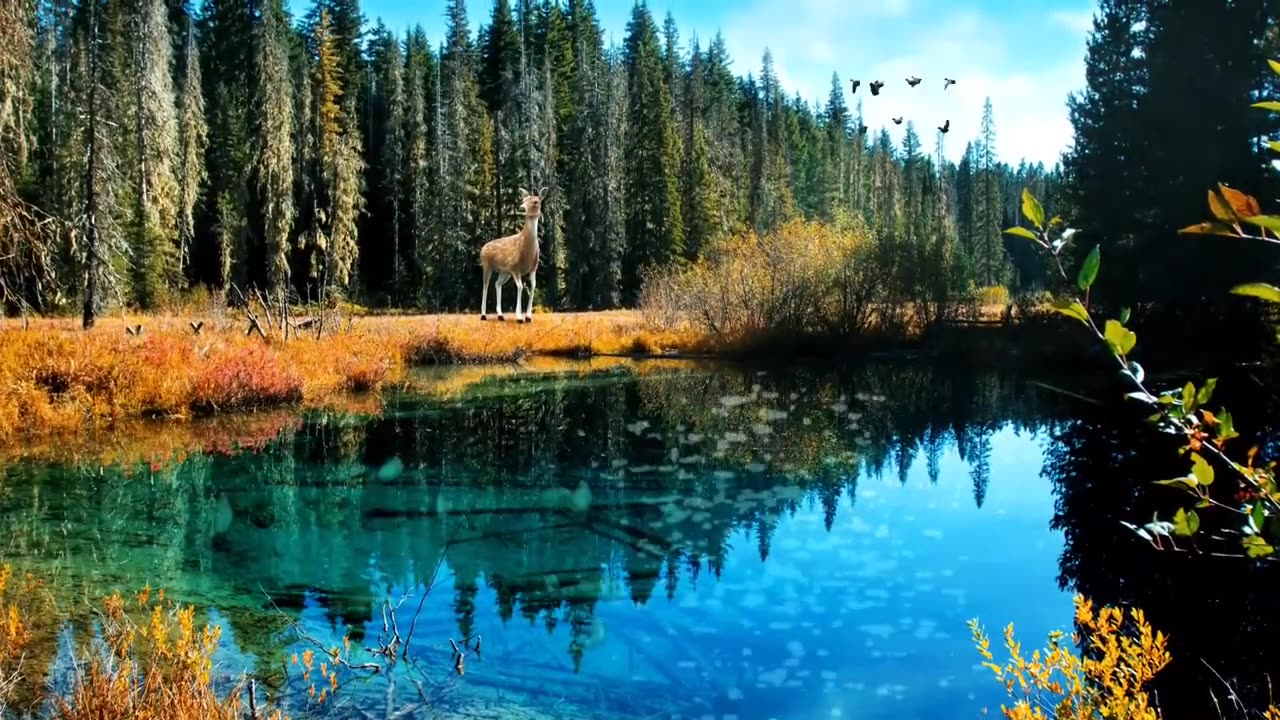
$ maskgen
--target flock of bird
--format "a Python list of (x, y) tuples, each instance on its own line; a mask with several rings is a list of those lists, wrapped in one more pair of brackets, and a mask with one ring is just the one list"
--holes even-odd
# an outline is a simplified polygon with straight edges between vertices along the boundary
[[(878, 96), (881, 90), (885, 85), (884, 81), (876, 80), (869, 83), (869, 88), (873, 96)], [(913, 76), (905, 79), (909, 86), (914, 88), (922, 82), (921, 78)], [(852, 92), (856, 95), (858, 88), (863, 84), (861, 80), (854, 79), (852, 82)], [(948, 118), (943, 125), (936, 128), (942, 133), (947, 133), (950, 128), (950, 123)], [(944, 78), (944, 91), (958, 81), (950, 78)], [(896, 125), (900, 125), (904, 121), (902, 116), (891, 118)], [(858, 131), (861, 134), (865, 134), (867, 127), (861, 124)]]

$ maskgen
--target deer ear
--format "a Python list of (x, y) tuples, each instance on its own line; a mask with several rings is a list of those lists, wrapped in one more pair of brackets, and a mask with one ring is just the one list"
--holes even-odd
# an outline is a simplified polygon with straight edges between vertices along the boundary
[(547, 186), (543, 186), (539, 191), (538, 196), (541, 197), (545, 196), (546, 192), (548, 191), (548, 187)]
[(523, 188), (519, 188), (519, 192), (521, 193), (523, 197), (529, 197), (530, 195), (531, 194), (527, 190)]

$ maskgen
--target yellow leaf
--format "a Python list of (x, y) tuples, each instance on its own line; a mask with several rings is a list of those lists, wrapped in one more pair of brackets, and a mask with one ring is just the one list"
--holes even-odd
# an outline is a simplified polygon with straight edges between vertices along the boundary
[(1230, 204), (1213, 190), (1208, 190), (1208, 203), (1211, 211), (1217, 219), (1226, 222), (1233, 222), (1237, 220)]
[(1250, 283), (1240, 285), (1232, 288), (1231, 293), (1233, 294), (1256, 297), (1271, 302), (1280, 302), (1280, 288), (1264, 283)]
[(1179, 230), (1179, 234), (1199, 234), (1212, 235), (1233, 236), (1237, 235), (1233, 227), (1224, 223), (1213, 221), (1209, 221), (1186, 227)]

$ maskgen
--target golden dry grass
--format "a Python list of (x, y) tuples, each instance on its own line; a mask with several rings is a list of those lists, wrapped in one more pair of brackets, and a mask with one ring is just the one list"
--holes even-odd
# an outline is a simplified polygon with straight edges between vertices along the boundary
[[(11, 442), (151, 417), (176, 419), (271, 407), (324, 405), (350, 392), (376, 391), (387, 384), (402, 382), (408, 364), (507, 362), (537, 356), (582, 357), (617, 355), (650, 355), (704, 349), (703, 339), (686, 331), (656, 331), (636, 312), (619, 311), (571, 314), (539, 313), (532, 324), (483, 322), (471, 315), (368, 317), (318, 339), (308, 335), (284, 340), (246, 335), (242, 318), (181, 315), (103, 318), (92, 331), (81, 331), (74, 320), (34, 319), (26, 329), (16, 320), (0, 321), (0, 447)], [(145, 328), (140, 336), (127, 335), (125, 328), (140, 324)], [(193, 320), (205, 322), (199, 335), (189, 327)]]

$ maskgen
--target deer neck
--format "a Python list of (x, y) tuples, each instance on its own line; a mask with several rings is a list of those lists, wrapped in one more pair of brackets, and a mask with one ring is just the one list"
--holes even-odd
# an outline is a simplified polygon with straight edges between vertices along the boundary
[(538, 245), (538, 234), (539, 217), (535, 216), (531, 217), (526, 217), (526, 220), (523, 231), (523, 241), (526, 248), (536, 253)]

